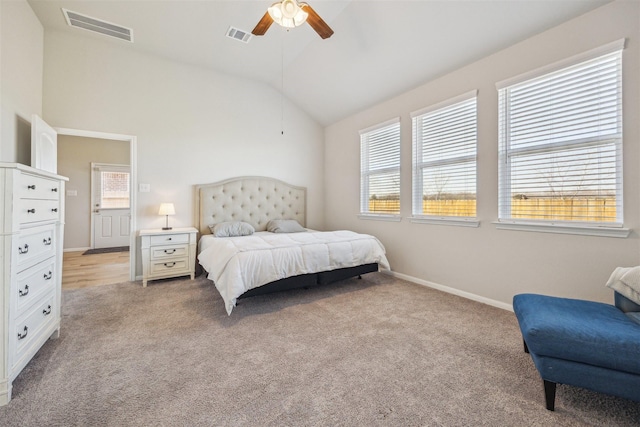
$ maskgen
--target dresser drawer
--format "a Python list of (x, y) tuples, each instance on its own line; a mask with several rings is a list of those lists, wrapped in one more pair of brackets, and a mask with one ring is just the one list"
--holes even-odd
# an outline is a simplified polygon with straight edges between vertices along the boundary
[(166, 246), (151, 247), (151, 260), (158, 260), (172, 258), (180, 258), (187, 257), (188, 253), (188, 245), (164, 245)]
[(54, 180), (43, 177), (34, 176), (27, 173), (21, 173), (18, 178), (18, 184), (16, 189), (18, 197), (24, 199), (35, 199), (60, 200), (60, 183), (58, 180)]
[(60, 214), (60, 203), (56, 200), (21, 199), (18, 203), (17, 220), (20, 225), (43, 221), (57, 221)]
[(17, 258), (18, 272), (38, 262), (48, 258), (56, 254), (55, 230), (54, 225), (23, 230), (16, 240), (15, 246), (11, 249), (15, 251)]
[(183, 273), (189, 273), (189, 264), (187, 258), (183, 258), (181, 259), (176, 259), (169, 261), (169, 260), (162, 262), (151, 262), (150, 269), (150, 276), (161, 275), (167, 275)]
[(160, 235), (150, 236), (150, 242), (151, 246), (172, 244), (189, 243), (189, 234), (184, 233), (182, 234), (164, 234)]
[(10, 333), (10, 339), (16, 344), (12, 347), (16, 353), (12, 359), (12, 368), (15, 364), (20, 362), (23, 356), (33, 351), (32, 347), (43, 340), (43, 333), (46, 333), (48, 326), (55, 322), (58, 315), (55, 305), (55, 293), (52, 292), (49, 296), (14, 322), (14, 328)]
[(55, 288), (56, 276), (55, 272), (56, 258), (50, 258), (23, 271), (16, 276), (16, 286), (13, 290), (12, 299), (12, 308), (15, 315), (14, 317), (18, 317), (33, 303), (48, 292), (53, 292)]

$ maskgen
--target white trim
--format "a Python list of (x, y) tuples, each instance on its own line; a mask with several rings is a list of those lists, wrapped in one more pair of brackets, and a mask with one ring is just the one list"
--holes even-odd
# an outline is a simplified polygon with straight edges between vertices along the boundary
[(488, 305), (505, 310), (513, 312), (513, 308), (511, 304), (506, 303), (488, 298), (464, 291), (417, 278), (404, 274), (386, 270), (382, 270), (381, 272), (403, 280), (451, 294)]
[(457, 217), (450, 216), (444, 217), (418, 216), (412, 216), (408, 218), (411, 223), (426, 224), (444, 225), (451, 226), (474, 227), (476, 228), (480, 226), (480, 222), (477, 218)]
[(395, 215), (373, 214), (368, 214), (362, 213), (357, 215), (359, 219), (370, 220), (386, 221), (393, 222), (400, 222), (403, 218), (399, 215)]
[(400, 118), (399, 116), (392, 119), (390, 119), (384, 122), (380, 123), (377, 124), (364, 129), (361, 129), (359, 132), (360, 135), (374, 131), (389, 126), (393, 125), (397, 123), (400, 123)]
[(580, 225), (574, 225), (551, 223), (545, 224), (541, 223), (523, 222), (512, 222), (494, 221), (493, 223), (498, 230), (512, 230), (530, 232), (538, 232), (579, 235), (604, 237), (623, 238), (627, 238), (631, 231), (631, 229), (620, 227), (603, 227)]
[(459, 103), (466, 101), (473, 98), (477, 97), (478, 93), (477, 89), (473, 90), (465, 93), (430, 106), (421, 109), (410, 113), (410, 116), (412, 119), (418, 116), (450, 106)]
[(131, 213), (130, 232), (130, 240), (129, 244), (130, 248), (129, 262), (130, 272), (129, 276), (131, 281), (136, 281), (136, 260), (137, 246), (136, 247), (137, 222), (137, 137), (132, 135), (118, 134), (67, 128), (54, 128), (58, 133), (58, 135), (75, 136), (100, 139), (105, 139), (129, 142), (130, 150), (129, 164), (131, 168), (130, 179), (131, 190), (130, 197), (130, 209)]
[(557, 71), (561, 69), (611, 53), (624, 49), (626, 39), (623, 38), (607, 44), (553, 63), (521, 74), (501, 81), (495, 84), (497, 89), (500, 90), (513, 85), (550, 73)]

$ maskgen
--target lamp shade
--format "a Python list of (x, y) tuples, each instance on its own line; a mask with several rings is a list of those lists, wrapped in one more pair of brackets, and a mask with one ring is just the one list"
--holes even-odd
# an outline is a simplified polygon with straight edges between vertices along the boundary
[(175, 211), (174, 204), (172, 203), (161, 203), (159, 210), (158, 215), (175, 215)]

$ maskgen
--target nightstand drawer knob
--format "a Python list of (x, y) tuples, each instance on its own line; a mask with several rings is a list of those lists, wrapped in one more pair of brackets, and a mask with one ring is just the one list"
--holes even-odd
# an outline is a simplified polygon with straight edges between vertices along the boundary
[(43, 239), (43, 244), (46, 246), (48, 246), (52, 244), (52, 240), (51, 237), (47, 237), (49, 238)]
[(29, 286), (27, 285), (25, 285), (24, 290), (19, 290), (19, 296), (22, 297), (27, 296), (29, 293)]
[(28, 244), (24, 244), (24, 246), (18, 248), (19, 252), (19, 254), (24, 254), (28, 253), (29, 249), (29, 248)]
[(52, 277), (52, 271), (48, 271), (50, 272), (44, 274), (44, 279), (46, 280), (50, 280)]
[(176, 264), (176, 262), (171, 262), (173, 263), (164, 263), (164, 266), (168, 268), (171, 268), (175, 266)]
[(176, 249), (166, 250), (165, 248), (164, 253), (167, 254), (172, 254), (176, 252)]
[(50, 314), (51, 314), (52, 309), (51, 305), (48, 305), (47, 309), (43, 309), (43, 314), (46, 316)]

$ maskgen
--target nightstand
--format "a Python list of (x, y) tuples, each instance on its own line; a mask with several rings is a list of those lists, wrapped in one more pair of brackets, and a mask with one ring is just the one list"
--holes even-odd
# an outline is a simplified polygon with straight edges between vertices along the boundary
[(145, 230), (140, 230), (142, 259), (143, 263), (143, 287), (147, 287), (147, 281), (152, 280), (190, 275), (193, 281), (195, 274), (195, 263), (197, 243), (197, 229), (192, 227), (185, 228), (174, 228), (170, 230), (153, 229)]

